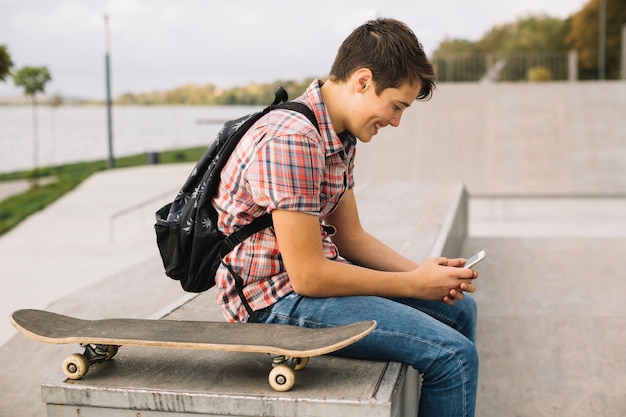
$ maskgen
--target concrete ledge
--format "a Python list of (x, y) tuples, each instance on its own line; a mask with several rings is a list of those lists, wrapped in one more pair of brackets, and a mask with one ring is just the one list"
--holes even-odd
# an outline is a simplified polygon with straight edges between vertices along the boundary
[[(291, 417), (296, 415), (337, 416), (357, 415), (364, 417), (417, 415), (419, 375), (411, 368), (399, 363), (357, 360), (327, 356), (312, 358), (306, 369), (298, 373), (295, 387), (288, 393), (278, 393), (269, 388), (266, 377), (272, 365), (266, 355), (169, 349), (122, 347), (114, 360), (94, 366), (82, 380), (68, 381), (59, 373), (42, 385), (42, 399), (47, 405), (48, 416), (83, 415), (102, 416), (137, 416), (141, 411), (153, 416), (207, 415), (252, 416), (266, 415)], [(467, 194), (462, 186), (442, 186), (428, 183), (408, 182), (369, 183), (356, 191), (364, 226), (382, 240), (419, 261), (429, 256), (445, 254), (456, 256), (467, 230)], [(171, 319), (204, 320), (223, 320), (214, 300), (215, 292), (209, 291), (194, 297), (184, 296), (179, 303), (167, 307), (162, 314)]]

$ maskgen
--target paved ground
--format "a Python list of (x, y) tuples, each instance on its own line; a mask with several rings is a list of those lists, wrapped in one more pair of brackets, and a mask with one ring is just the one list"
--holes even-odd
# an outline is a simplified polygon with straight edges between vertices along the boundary
[(481, 362), (477, 415), (483, 417), (520, 416), (626, 416), (626, 307), (620, 298), (626, 288), (621, 260), (626, 257), (626, 222), (622, 222), (622, 237), (609, 238), (571, 237), (469, 237), (465, 243), (465, 252), (472, 253), (485, 247), (489, 257), (477, 268), (480, 272), (479, 289), (476, 295), (479, 307), (478, 345)]
[[(626, 327), (626, 308), (620, 299), (626, 288), (620, 259), (626, 259), (626, 210), (620, 210), (620, 199), (559, 201), (537, 199), (515, 203), (498, 199), (473, 199), (470, 205), (470, 234), (462, 251), (467, 255), (485, 247), (489, 257), (477, 268), (480, 272), (479, 290), (476, 295), (480, 307), (479, 348), (482, 361), (477, 415), (484, 417), (519, 416), (620, 416), (626, 414), (626, 338), (622, 330)], [(44, 284), (64, 294), (58, 298), (52, 290), (47, 294), (1, 283), (2, 309), (14, 304), (18, 307), (46, 307), (55, 311), (90, 318), (118, 316), (149, 318), (184, 296), (177, 284), (163, 276), (158, 255), (148, 253), (153, 244), (150, 234), (146, 240), (128, 236), (107, 252), (108, 269), (91, 272), (106, 277), (78, 281), (56, 264), (44, 250), (46, 242), (39, 242), (38, 263), (28, 262), (34, 278), (39, 272), (45, 276)], [(0, 381), (0, 416), (44, 416), (45, 409), (39, 398), (39, 384), (60, 374), (58, 359), (74, 351), (75, 347), (44, 345), (18, 334), (0, 348), (0, 366), (3, 371)], [(106, 200), (129, 199), (110, 185), (121, 178), (129, 188), (140, 187), (160, 169), (163, 177), (185, 175), (188, 167), (148, 167), (102, 174), (93, 178), (66, 199), (76, 206), (92, 201), (94, 193)], [(108, 237), (109, 227), (82, 224), (96, 235), (74, 247), (74, 263), (94, 264), (90, 257)], [(32, 222), (70, 222), (59, 217), (64, 211), (53, 206)], [(585, 227), (574, 227), (581, 212), (596, 220)], [(125, 267), (115, 266), (145, 252), (144, 258)], [(27, 236), (34, 226), (24, 225), (14, 234)], [(140, 235), (151, 231), (133, 222)], [(129, 248), (124, 242), (144, 247)], [(9, 237), (9, 242), (16, 242), (17, 237)], [(69, 203), (62, 201), (57, 204), (63, 207)], [(546, 223), (552, 226), (546, 233)]]
[[(64, 296), (83, 289), (96, 282), (104, 282), (109, 277), (157, 255), (153, 228), (154, 213), (165, 201), (173, 197), (191, 169), (190, 164), (157, 167), (153, 166), (118, 170), (94, 175), (75, 190), (45, 210), (32, 216), (26, 221), (0, 238), (0, 251), (5, 279), (0, 280), (0, 315), (6, 318), (11, 311), (20, 308), (42, 308)], [(0, 322), (0, 345), (14, 332), (7, 320)]]
[(16, 180), (14, 181), (10, 181), (0, 182), (0, 201), (1, 201), (15, 194), (18, 194), (27, 190), (30, 186), (28, 181), (24, 180)]
[(476, 268), (480, 271), (479, 290), (475, 295), (479, 305), (478, 345), (481, 361), (477, 416), (486, 417), (515, 416), (626, 416), (626, 308), (620, 299), (626, 288), (621, 260), (626, 258), (626, 198), (473, 198), (470, 204), (470, 235), (464, 246), (464, 253), (472, 253), (485, 247), (489, 257)]
[[(26, 180), (14, 180), (12, 181), (4, 181), (0, 182), (0, 201), (1, 201), (16, 194), (18, 194), (28, 190), (31, 185), (30, 181)], [(44, 185), (47, 183), (55, 181), (55, 177), (47, 177), (39, 180), (39, 184)]]

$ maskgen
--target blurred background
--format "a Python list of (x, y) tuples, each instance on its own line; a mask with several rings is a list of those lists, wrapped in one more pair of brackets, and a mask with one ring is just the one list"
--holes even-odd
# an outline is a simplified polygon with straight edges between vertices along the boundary
[[(232, 3), (186, 0), (174, 3), (163, 1), (0, 1), (0, 174), (67, 163), (205, 145), (219, 128), (222, 121), (247, 111), (228, 109), (233, 105), (259, 106), (269, 102), (277, 85), (286, 86), (292, 98), (300, 94), (313, 78), (325, 78), (339, 44), (354, 27), (375, 16), (398, 17), (407, 23), (417, 34), (437, 70), (440, 83), (505, 83), (574, 82), (590, 80), (615, 80), (623, 78), (623, 25), (626, 20), (626, 4), (618, 0), (529, 0), (512, 2), (443, 0), (438, 2), (378, 1), (322, 1), (315, 4), (243, 1)], [(103, 106), (110, 100), (114, 108), (108, 115)]]

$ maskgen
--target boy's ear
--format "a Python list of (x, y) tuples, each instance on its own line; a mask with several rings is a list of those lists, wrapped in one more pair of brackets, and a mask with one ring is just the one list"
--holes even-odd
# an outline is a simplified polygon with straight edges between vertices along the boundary
[(366, 68), (361, 68), (353, 73), (352, 79), (355, 91), (358, 93), (366, 91), (369, 88), (373, 88), (372, 82), (373, 78), (372, 71)]

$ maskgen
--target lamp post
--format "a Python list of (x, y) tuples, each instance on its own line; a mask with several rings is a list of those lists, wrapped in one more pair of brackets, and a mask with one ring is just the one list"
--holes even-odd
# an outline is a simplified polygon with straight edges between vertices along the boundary
[(598, 57), (598, 79), (603, 80), (606, 78), (605, 70), (606, 60), (606, 10), (607, 6), (606, 4), (607, 0), (600, 0), (599, 9), (599, 30)]
[(106, 101), (107, 115), (108, 137), (108, 158), (107, 167), (112, 169), (115, 165), (115, 162), (113, 154), (113, 143), (112, 120), (112, 110), (110, 74), (109, 40), (108, 16), (104, 14), (105, 32), (105, 62), (106, 84)]

